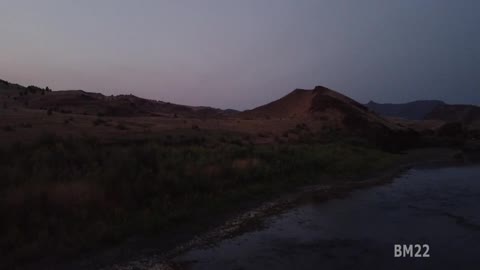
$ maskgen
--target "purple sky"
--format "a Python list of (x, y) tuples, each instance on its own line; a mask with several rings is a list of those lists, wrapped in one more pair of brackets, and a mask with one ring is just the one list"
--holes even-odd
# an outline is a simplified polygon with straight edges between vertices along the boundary
[(26, 85), (48, 86), (54, 89), (81, 89), (109, 94), (133, 94), (143, 97), (191, 105), (206, 105), (224, 108), (247, 109), (278, 98), (296, 88), (312, 88), (316, 85), (324, 85), (337, 90), (362, 102), (372, 99), (380, 102), (402, 102), (418, 99), (441, 99), (453, 103), (480, 103), (480, 0), (361, 0), (231, 0), (143, 0), (139, 1), (103, 0), (0, 0), (0, 78)]

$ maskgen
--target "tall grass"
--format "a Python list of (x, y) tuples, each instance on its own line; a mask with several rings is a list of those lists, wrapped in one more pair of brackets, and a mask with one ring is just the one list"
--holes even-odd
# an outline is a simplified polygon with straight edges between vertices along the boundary
[(273, 145), (259, 145), (231, 143), (226, 140), (208, 141), (203, 138), (184, 138), (183, 143), (172, 143), (172, 139), (113, 145), (100, 144), (94, 140), (68, 140), (48, 137), (32, 146), (17, 145), (9, 150), (0, 150), (0, 193), (1, 197), (0, 212), (0, 253), (6, 258), (13, 260), (37, 258), (46, 251), (56, 254), (71, 253), (121, 241), (130, 235), (161, 232), (183, 223), (194, 222), (196, 211), (204, 209), (214, 213), (219, 207), (227, 208), (240, 201), (272, 194), (295, 187), (320, 181), (321, 175), (336, 176), (356, 176), (384, 168), (392, 162), (394, 156), (377, 150), (339, 143), (321, 144)]

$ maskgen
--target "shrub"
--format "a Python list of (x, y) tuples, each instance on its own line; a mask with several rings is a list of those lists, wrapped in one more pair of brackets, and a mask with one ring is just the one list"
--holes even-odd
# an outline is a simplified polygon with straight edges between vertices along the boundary
[(117, 129), (122, 130), (128, 130), (128, 126), (127, 128), (123, 123), (118, 123), (116, 126)]
[(3, 129), (3, 130), (7, 132), (11, 132), (15, 130), (14, 129), (11, 125), (6, 125), (8, 126), (4, 126)]
[(27, 94), (28, 92), (32, 93), (41, 92), (42, 90), (42, 89), (36, 86), (31, 85), (27, 87), (27, 91), (24, 93)]
[(260, 132), (256, 135), (261, 138), (265, 138), (269, 137), (267, 133)]
[(101, 118), (98, 118), (94, 120), (93, 123), (94, 126), (103, 125), (105, 125), (107, 122)]
[(71, 110), (61, 109), (60, 108), (60, 113), (65, 114), (69, 114), (73, 112)]

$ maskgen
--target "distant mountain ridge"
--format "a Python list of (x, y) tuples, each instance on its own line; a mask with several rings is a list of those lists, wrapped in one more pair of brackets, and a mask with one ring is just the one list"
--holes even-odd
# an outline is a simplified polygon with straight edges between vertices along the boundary
[(366, 104), (367, 107), (378, 114), (389, 117), (393, 117), (402, 118), (410, 120), (422, 120), (438, 106), (446, 105), (446, 103), (442, 101), (436, 100), (420, 100), (411, 102), (398, 104), (386, 103), (378, 103), (371, 101)]
[(210, 107), (181, 105), (168, 102), (146, 99), (131, 95), (106, 96), (100, 93), (94, 93), (81, 90), (69, 90), (53, 91), (33, 86), (26, 87), (8, 82), (0, 79), (0, 103), (5, 108), (12, 106), (25, 108), (56, 111), (66, 113), (128, 117), (135, 116), (181, 117), (196, 118), (237, 117), (263, 119), (275, 118), (280, 119), (319, 119), (338, 127), (345, 127), (349, 129), (364, 129), (361, 125), (366, 127), (381, 126), (390, 129), (398, 129), (399, 125), (382, 117), (402, 118), (409, 120), (439, 120), (448, 122), (457, 121), (468, 124), (480, 122), (480, 107), (473, 105), (449, 105), (442, 101), (436, 100), (421, 100), (402, 104), (378, 103), (371, 101), (365, 105), (326, 87), (318, 86), (311, 90), (297, 89), (277, 100), (251, 110), (241, 112), (229, 109), (225, 110)]
[(36, 109), (50, 110), (70, 113), (128, 117), (129, 116), (148, 116), (146, 115), (173, 117), (181, 116), (186, 117), (221, 117), (235, 114), (237, 111), (229, 109), (225, 110), (210, 107), (200, 106), (189, 106), (141, 98), (133, 95), (126, 95), (108, 96), (98, 93), (87, 92), (82, 90), (66, 90), (52, 91), (33, 86), (25, 87), (2, 80), (0, 80), (0, 98), (7, 107), (9, 104)]
[(420, 100), (406, 103), (394, 104), (388, 103), (382, 104), (371, 101), (365, 105), (371, 110), (380, 115), (387, 117), (401, 118), (409, 120), (438, 120), (446, 122), (462, 122), (465, 124), (470, 124), (480, 122), (480, 107), (473, 105), (451, 105), (439, 100)]

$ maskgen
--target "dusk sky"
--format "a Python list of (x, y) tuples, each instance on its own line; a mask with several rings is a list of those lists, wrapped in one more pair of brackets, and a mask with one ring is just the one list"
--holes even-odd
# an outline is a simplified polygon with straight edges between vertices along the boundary
[(55, 89), (80, 89), (108, 94), (133, 94), (142, 97), (192, 105), (204, 105), (225, 108), (243, 109), (252, 108), (278, 98), (296, 88), (312, 88), (316, 85), (323, 85), (339, 91), (359, 101), (402, 102), (418, 99), (442, 99), (450, 103), (467, 103), (480, 104), (480, 0), (361, 0), (190, 0), (143, 0), (139, 1), (101, 0), (0, 0), (0, 78), (26, 85), (32, 84)]

